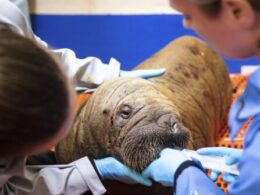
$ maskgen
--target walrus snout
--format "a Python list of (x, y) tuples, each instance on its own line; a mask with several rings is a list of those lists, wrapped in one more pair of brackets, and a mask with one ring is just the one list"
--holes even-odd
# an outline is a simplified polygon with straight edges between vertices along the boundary
[(156, 124), (159, 128), (161, 133), (164, 134), (168, 134), (172, 135), (169, 137), (165, 137), (162, 135), (164, 139), (165, 146), (169, 146), (173, 144), (174, 144), (174, 146), (184, 147), (188, 145), (190, 140), (191, 140), (190, 130), (183, 125), (178, 116), (177, 117), (175, 113), (170, 114), (166, 115), (165, 114), (160, 116), (157, 121)]
[(167, 114), (164, 114), (159, 117), (158, 118), (156, 124), (160, 127), (168, 129), (174, 133), (176, 133), (180, 132), (181, 129), (180, 128), (179, 121), (175, 115), (171, 116), (170, 114), (166, 115)]
[(120, 157), (125, 164), (135, 170), (140, 171), (144, 170), (147, 166), (149, 164), (158, 157), (160, 152), (163, 148), (170, 147), (172, 148), (177, 146), (180, 147), (186, 147), (189, 145), (191, 138), (190, 132), (180, 121), (176, 120), (176, 117), (169, 114), (165, 114), (160, 116), (152, 123), (150, 118), (146, 118), (147, 124), (144, 119), (144, 121), (138, 125), (134, 127), (125, 135), (124, 139), (121, 144), (120, 151)]

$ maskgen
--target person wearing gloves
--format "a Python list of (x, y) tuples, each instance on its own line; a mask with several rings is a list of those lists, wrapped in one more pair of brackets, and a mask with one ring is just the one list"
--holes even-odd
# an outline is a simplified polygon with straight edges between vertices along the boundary
[(37, 195), (54, 194), (58, 194), (77, 195), (89, 191), (96, 195), (102, 194), (106, 191), (100, 179), (108, 179), (117, 180), (128, 183), (139, 183), (147, 186), (151, 185), (151, 181), (134, 172), (112, 157), (108, 157), (103, 159), (91, 159), (84, 157), (69, 164), (64, 165), (36, 166), (25, 166), (27, 156), (36, 153), (47, 150), (67, 135), (75, 115), (75, 91), (71, 82), (66, 75), (61, 62), (53, 57), (48, 50), (41, 47), (34, 41), (18, 34), (9, 29), (0, 29), (0, 136), (0, 194), (5, 195), (33, 194)]
[[(105, 81), (113, 78), (120, 77), (140, 77), (146, 79), (162, 75), (165, 71), (165, 69), (138, 70), (136, 71), (126, 71), (120, 70), (120, 63), (115, 59), (111, 57), (109, 64), (105, 64), (99, 59), (95, 57), (88, 57), (84, 59), (78, 59), (73, 51), (66, 48), (60, 49), (52, 50), (53, 53), (60, 58), (64, 65), (64, 67), (69, 77), (75, 78), (76, 88), (77, 91), (83, 91), (87, 92), (101, 84)], [(13, 30), (26, 37), (31, 38), (35, 40), (41, 45), (48, 48), (48, 44), (35, 35), (32, 30), (26, 18), (18, 7), (14, 4), (8, 0), (0, 0), (0, 28), (9, 28)]]
[[(260, 0), (170, 0), (171, 6), (184, 14), (183, 24), (187, 28), (193, 28), (209, 42), (212, 47), (230, 58), (244, 58), (252, 56), (260, 56)], [(229, 123), (231, 140), (236, 136), (244, 122), (249, 118), (253, 116), (253, 121), (248, 129), (244, 139), (244, 150), (221, 147), (205, 148), (199, 149), (197, 152), (202, 155), (215, 155), (224, 156), (228, 165), (238, 163), (240, 175), (236, 177), (225, 173), (223, 179), (230, 183), (228, 189), (228, 194), (233, 195), (256, 194), (260, 194), (260, 175), (258, 170), (260, 170), (260, 156), (259, 152), (260, 144), (260, 70), (257, 70), (250, 75), (245, 91), (233, 104), (230, 110), (228, 122)], [(152, 162), (142, 173), (144, 177), (150, 178), (161, 183), (166, 186), (173, 186), (174, 190), (174, 194), (186, 195), (195, 194), (225, 194), (208, 177), (201, 167), (198, 162), (189, 159), (185, 154), (178, 150), (166, 148), (161, 151), (160, 157)], [(211, 175), (212, 179), (216, 179), (218, 173), (213, 170)]]

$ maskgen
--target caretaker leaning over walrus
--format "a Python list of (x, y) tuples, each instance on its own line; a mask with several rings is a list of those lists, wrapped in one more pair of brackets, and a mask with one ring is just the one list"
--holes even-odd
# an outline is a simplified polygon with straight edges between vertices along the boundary
[(159, 152), (164, 148), (178, 146), (196, 149), (200, 147), (215, 145), (216, 137), (226, 117), (231, 98), (232, 88), (228, 73), (222, 58), (213, 51), (203, 42), (196, 38), (187, 36), (178, 39), (172, 42), (145, 62), (135, 68), (137, 69), (156, 68), (166, 67), (166, 73), (162, 76), (149, 81), (136, 78), (121, 78), (108, 81), (101, 85), (84, 105), (80, 109), (70, 133), (68, 137), (61, 142), (56, 148), (56, 156), (59, 162), (63, 163), (67, 163), (84, 156), (90, 156), (94, 158), (100, 158), (108, 156), (113, 156), (120, 160), (130, 167), (137, 171), (141, 171), (153, 160), (158, 157)]

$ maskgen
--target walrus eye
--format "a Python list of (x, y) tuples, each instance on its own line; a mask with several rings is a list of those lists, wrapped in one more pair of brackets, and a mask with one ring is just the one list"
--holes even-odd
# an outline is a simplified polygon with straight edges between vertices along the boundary
[(128, 119), (130, 116), (131, 112), (131, 108), (127, 105), (126, 105), (122, 107), (120, 112), (120, 116), (124, 119)]

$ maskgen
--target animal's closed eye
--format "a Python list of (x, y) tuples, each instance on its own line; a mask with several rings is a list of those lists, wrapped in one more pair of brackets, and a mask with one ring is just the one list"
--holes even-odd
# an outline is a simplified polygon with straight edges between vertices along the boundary
[(128, 119), (130, 117), (132, 110), (130, 106), (126, 105), (125, 105), (121, 108), (120, 112), (120, 116), (124, 119)]

